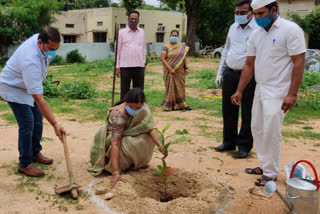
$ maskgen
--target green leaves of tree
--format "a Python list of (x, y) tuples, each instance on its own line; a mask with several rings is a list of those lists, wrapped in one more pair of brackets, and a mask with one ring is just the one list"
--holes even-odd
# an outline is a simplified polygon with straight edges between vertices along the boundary
[(289, 13), (288, 16), (295, 22), (306, 32), (309, 34), (309, 48), (316, 49), (320, 49), (320, 8), (317, 8), (303, 18), (298, 15), (299, 14), (293, 13)]
[(144, 2), (143, 0), (122, 0), (123, 7), (126, 9), (127, 13), (128, 16), (129, 12), (142, 6)]
[(0, 57), (2, 58), (4, 57), (5, 49), (16, 42), (21, 42), (23, 41), (35, 33), (40, 32), (43, 27), (50, 24), (54, 21), (53, 14), (58, 12), (59, 9), (63, 7), (63, 3), (60, 3), (56, 0), (27, 0), (29, 1), (21, 0), (0, 0)]

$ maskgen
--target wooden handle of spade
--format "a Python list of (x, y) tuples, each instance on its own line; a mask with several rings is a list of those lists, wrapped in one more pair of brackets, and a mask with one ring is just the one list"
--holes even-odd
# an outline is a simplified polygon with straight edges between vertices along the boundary
[(66, 139), (66, 134), (63, 134), (63, 143), (65, 156), (67, 168), (69, 176), (70, 186), (73, 184), (73, 177), (71, 163), (70, 158), (69, 151)]

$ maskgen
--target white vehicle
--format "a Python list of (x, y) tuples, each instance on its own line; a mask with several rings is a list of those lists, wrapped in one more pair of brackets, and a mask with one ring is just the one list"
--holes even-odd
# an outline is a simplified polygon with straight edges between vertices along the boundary
[(223, 50), (225, 46), (221, 46), (221, 47), (214, 49), (213, 54), (212, 52), (212, 57), (215, 58), (221, 58)]
[(199, 55), (203, 55), (201, 56), (206, 55), (207, 55), (211, 54), (214, 50), (212, 46), (205, 46), (204, 49), (200, 50), (199, 51)]

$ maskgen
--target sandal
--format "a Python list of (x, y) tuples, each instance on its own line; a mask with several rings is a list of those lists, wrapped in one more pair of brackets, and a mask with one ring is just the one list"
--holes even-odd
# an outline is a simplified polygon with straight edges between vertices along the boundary
[(262, 175), (263, 175), (263, 170), (259, 167), (255, 167), (257, 168), (246, 168), (245, 171), (247, 174)]
[(276, 178), (271, 178), (264, 175), (262, 175), (262, 177), (257, 179), (257, 181), (255, 183), (256, 186), (265, 186), (265, 184), (269, 181), (275, 181), (278, 179)]

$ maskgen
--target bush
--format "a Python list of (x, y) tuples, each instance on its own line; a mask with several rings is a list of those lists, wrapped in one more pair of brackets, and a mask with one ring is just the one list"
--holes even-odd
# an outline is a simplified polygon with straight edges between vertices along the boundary
[(57, 55), (54, 60), (50, 62), (50, 65), (64, 65), (66, 63), (64, 58), (62, 56), (58, 55)]
[(110, 42), (109, 45), (109, 47), (112, 53), (113, 52), (114, 54), (115, 50), (115, 42)]
[(63, 85), (62, 88), (62, 96), (66, 98), (73, 99), (87, 99), (93, 97), (96, 93), (96, 92), (91, 83), (85, 80), (80, 80), (82, 81), (70, 82), (69, 82)]
[(48, 98), (54, 97), (58, 97), (59, 95), (59, 89), (57, 84), (53, 82), (53, 76), (51, 75), (47, 75), (47, 76), (44, 82), (43, 83), (43, 95)]
[(197, 87), (201, 89), (214, 89), (218, 88), (215, 83), (216, 74), (213, 70), (205, 69), (198, 72), (195, 75), (196, 80), (197, 79), (201, 79), (197, 82)]
[(301, 89), (304, 90), (306, 90), (308, 86), (316, 85), (320, 85), (320, 73), (315, 73), (310, 71), (306, 71), (304, 74), (303, 80), (301, 85)]
[(320, 91), (309, 89), (307, 89), (303, 96), (297, 101), (297, 102), (299, 106), (300, 107), (304, 109), (309, 109), (313, 110), (318, 111), (320, 110)]
[(110, 59), (95, 62), (91, 64), (90, 65), (90, 69), (96, 69), (103, 70), (107, 72), (113, 70), (114, 68), (114, 59), (112, 58), (108, 58)]
[(78, 49), (75, 49), (71, 51), (67, 54), (66, 59), (67, 63), (84, 63), (85, 61), (85, 57), (84, 57), (80, 54)]

